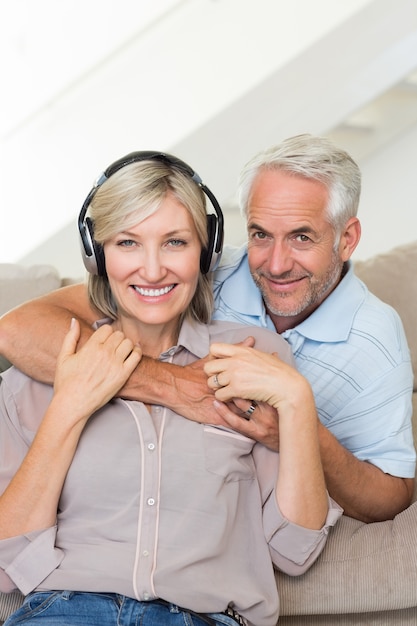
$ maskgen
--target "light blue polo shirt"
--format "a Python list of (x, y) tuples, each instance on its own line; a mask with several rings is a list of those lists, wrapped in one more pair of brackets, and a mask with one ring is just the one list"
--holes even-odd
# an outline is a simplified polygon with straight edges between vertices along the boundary
[[(319, 418), (338, 440), (359, 459), (369, 461), (390, 475), (413, 478), (415, 474), (416, 457), (411, 426), (413, 375), (409, 350), (401, 320), (394, 309), (370, 293), (364, 283), (356, 277), (350, 262), (348, 271), (339, 284), (316, 311), (301, 324), (281, 334), (292, 346), (298, 370), (309, 380), (314, 392)], [(274, 330), (273, 322), (266, 313), (261, 295), (250, 274), (245, 246), (240, 248), (225, 248), (221, 265), (214, 275), (215, 319), (235, 320), (245, 324), (261, 326)]]

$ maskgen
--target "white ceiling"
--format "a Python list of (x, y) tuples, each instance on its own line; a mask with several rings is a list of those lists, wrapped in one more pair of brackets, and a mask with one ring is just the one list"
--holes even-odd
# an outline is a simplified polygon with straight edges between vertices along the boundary
[[(0, 3), (0, 47), (2, 94), (0, 101), (1, 193), (9, 212), (0, 240), (0, 261), (17, 261), (61, 231), (67, 238), (67, 227), (72, 229), (76, 210), (95, 174), (118, 156), (133, 149), (157, 148), (172, 151), (191, 163), (217, 195), (231, 218), (235, 212), (234, 189), (239, 169), (254, 152), (291, 134), (310, 132), (331, 135), (361, 161), (417, 123), (417, 3), (413, 0), (351, 0), (342, 3), (326, 0), (210, 0), (14, 0)], [(25, 217), (25, 231), (19, 233), (19, 249), (8, 234), (21, 209), (27, 206), (31, 209)], [(62, 170), (72, 183), (62, 196)], [(55, 210), (58, 196), (60, 211)]]
[(384, 145), (394, 140), (397, 136), (401, 135), (417, 123), (417, 69), (405, 76), (405, 77), (343, 120), (339, 125), (332, 129), (328, 133), (337, 143), (342, 144), (355, 155), (358, 160), (363, 160), (377, 151), (383, 149)]
[(9, 136), (57, 98), (61, 98), (80, 81), (85, 80), (88, 75), (107, 62), (135, 39), (143, 35), (161, 16), (165, 16), (179, 4), (178, 0), (75, 0), (66, 1), (46, 0), (14, 0), (8, 3), (4, 0), (0, 5), (0, 46), (2, 89), (0, 136)]

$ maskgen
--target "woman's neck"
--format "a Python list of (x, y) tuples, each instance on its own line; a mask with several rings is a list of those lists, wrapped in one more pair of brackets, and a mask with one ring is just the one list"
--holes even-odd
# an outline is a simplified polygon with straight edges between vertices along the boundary
[(176, 344), (178, 340), (179, 330), (179, 321), (175, 320), (168, 324), (158, 325), (148, 324), (144, 324), (132, 318), (120, 318), (114, 322), (114, 328), (122, 331), (126, 337), (139, 344), (144, 355), (154, 358), (158, 358), (161, 354)]

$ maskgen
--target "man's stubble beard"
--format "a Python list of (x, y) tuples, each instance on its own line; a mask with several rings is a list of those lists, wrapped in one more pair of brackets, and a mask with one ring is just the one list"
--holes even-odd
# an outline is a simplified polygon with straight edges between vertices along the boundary
[[(267, 309), (270, 314), (282, 317), (294, 317), (300, 315), (305, 309), (319, 305), (325, 299), (338, 283), (342, 274), (343, 267), (343, 263), (335, 251), (332, 256), (332, 261), (331, 266), (325, 274), (321, 277), (320, 281), (315, 281), (311, 274), (309, 276), (309, 290), (305, 293), (301, 302), (293, 309), (281, 308), (276, 303), (277, 299), (285, 300), (292, 297), (292, 294), (275, 294), (274, 302), (271, 302), (268, 290), (262, 287), (262, 277), (253, 272), (252, 277), (261, 293)], [(292, 277), (290, 274), (286, 275), (285, 274), (274, 278), (287, 280)]]

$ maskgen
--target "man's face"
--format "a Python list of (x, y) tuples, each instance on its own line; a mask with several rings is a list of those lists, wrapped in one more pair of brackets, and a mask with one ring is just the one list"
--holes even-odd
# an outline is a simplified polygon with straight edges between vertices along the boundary
[(328, 203), (328, 191), (322, 183), (276, 170), (266, 170), (259, 173), (253, 184), (248, 209), (248, 250), (250, 270), (255, 281), (263, 296), (265, 305), (279, 333), (291, 328), (305, 319), (315, 310), (333, 289), (340, 279), (344, 261), (348, 259), (341, 243), (334, 251), (335, 233), (326, 216), (326, 207)]

